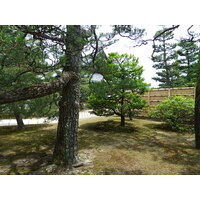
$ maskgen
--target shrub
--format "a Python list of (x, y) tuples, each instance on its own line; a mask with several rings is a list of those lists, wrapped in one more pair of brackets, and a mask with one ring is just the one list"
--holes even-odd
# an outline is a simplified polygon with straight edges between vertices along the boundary
[(159, 118), (164, 122), (173, 130), (183, 131), (187, 130), (192, 127), (193, 127), (194, 117), (194, 99), (190, 98), (186, 98), (181, 96), (177, 96), (165, 100), (160, 103), (159, 105), (155, 106), (151, 113), (150, 112), (150, 116), (155, 116), (153, 117)]

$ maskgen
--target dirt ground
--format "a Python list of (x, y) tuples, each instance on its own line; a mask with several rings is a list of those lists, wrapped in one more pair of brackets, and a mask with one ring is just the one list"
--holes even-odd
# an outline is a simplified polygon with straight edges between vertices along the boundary
[(179, 175), (200, 174), (200, 151), (194, 148), (194, 134), (190, 133), (178, 133), (167, 130), (165, 126), (160, 122), (149, 120), (140, 119), (128, 120), (125, 127), (120, 127), (119, 117), (96, 117), (94, 118), (84, 119), (80, 120), (79, 134), (78, 138), (79, 144), (79, 155), (84, 164), (82, 167), (76, 168), (70, 171), (58, 167), (52, 163), (52, 155), (56, 133), (56, 124), (33, 125), (29, 125), (22, 131), (16, 129), (16, 127), (0, 127), (0, 175), (19, 174), (74, 174), (83, 175), (81, 174), (94, 175)]

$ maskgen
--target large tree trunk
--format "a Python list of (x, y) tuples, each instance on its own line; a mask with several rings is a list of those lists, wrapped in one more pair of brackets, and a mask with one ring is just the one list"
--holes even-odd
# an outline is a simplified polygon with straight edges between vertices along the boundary
[(59, 119), (57, 131), (57, 138), (55, 147), (54, 152), (54, 162), (59, 165), (64, 165), (62, 166), (72, 168), (73, 165), (77, 163), (77, 138), (79, 114), (79, 85), (80, 84), (71, 82), (67, 84), (67, 85), (63, 90), (62, 94), (62, 98), (60, 102), (59, 109)]
[(36, 98), (44, 96), (60, 91), (62, 97), (60, 102), (59, 115), (59, 120), (57, 133), (57, 137), (54, 152), (54, 163), (62, 164), (66, 167), (71, 168), (76, 164), (77, 166), (77, 131), (78, 127), (79, 113), (80, 84), (81, 57), (81, 53), (85, 42), (83, 38), (83, 33), (80, 26), (67, 26), (67, 33), (66, 37), (64, 41), (66, 45), (65, 59), (66, 61), (65, 65), (63, 68), (63, 75), (59, 79), (52, 82), (44, 83), (39, 84), (41, 85), (36, 85), (18, 89), (13, 91), (8, 91), (0, 94), (0, 104), (12, 103), (17, 101)]
[(71, 168), (78, 164), (77, 153), (77, 142), (78, 124), (79, 116), (80, 94), (80, 74), (81, 66), (80, 68), (81, 60), (81, 56), (82, 44), (80, 43), (81, 31), (80, 26), (68, 26), (67, 36), (66, 40), (67, 42), (66, 47), (67, 45), (66, 58), (66, 67), (64, 67), (64, 70), (69, 70), (74, 71), (79, 80), (72, 80), (64, 87), (62, 93), (62, 97), (59, 106), (59, 120), (58, 124), (56, 144), (55, 146), (53, 158), (55, 163), (59, 165), (63, 165), (64, 167)]
[(197, 149), (200, 149), (200, 82), (198, 83), (197, 84), (196, 91), (195, 106), (195, 144)]
[(22, 115), (22, 114), (18, 112), (14, 112), (15, 117), (17, 122), (18, 128), (19, 129), (23, 129), (25, 126), (23, 122)]

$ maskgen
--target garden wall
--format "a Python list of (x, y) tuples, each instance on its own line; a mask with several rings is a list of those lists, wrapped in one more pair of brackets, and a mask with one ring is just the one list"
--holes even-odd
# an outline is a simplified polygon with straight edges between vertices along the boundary
[(166, 88), (154, 89), (149, 91), (145, 94), (143, 95), (139, 95), (144, 99), (145, 99), (150, 106), (149, 106), (142, 111), (139, 115), (140, 116), (147, 116), (147, 115), (153, 107), (157, 105), (163, 101), (164, 100), (172, 96), (182, 96), (190, 98), (195, 98), (195, 87), (183, 87), (181, 88)]

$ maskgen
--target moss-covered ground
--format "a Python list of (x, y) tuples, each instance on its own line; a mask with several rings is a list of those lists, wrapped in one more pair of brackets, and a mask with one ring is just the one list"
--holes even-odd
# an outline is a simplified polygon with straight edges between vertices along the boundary
[(200, 174), (200, 151), (194, 148), (194, 134), (190, 133), (178, 133), (167, 130), (161, 122), (141, 119), (127, 120), (126, 127), (120, 127), (120, 122), (118, 117), (95, 117), (94, 118), (82, 119), (80, 123), (78, 140), (79, 142), (79, 151), (80, 159), (84, 161), (84, 165), (71, 171), (56, 167), (52, 162), (52, 155), (56, 133), (56, 124), (33, 125), (29, 125), (23, 130), (19, 130), (15, 127), (0, 127), (0, 174), (79, 174), (102, 174), (107, 175), (111, 174), (130, 175), (164, 174), (168, 175), (191, 174)]

